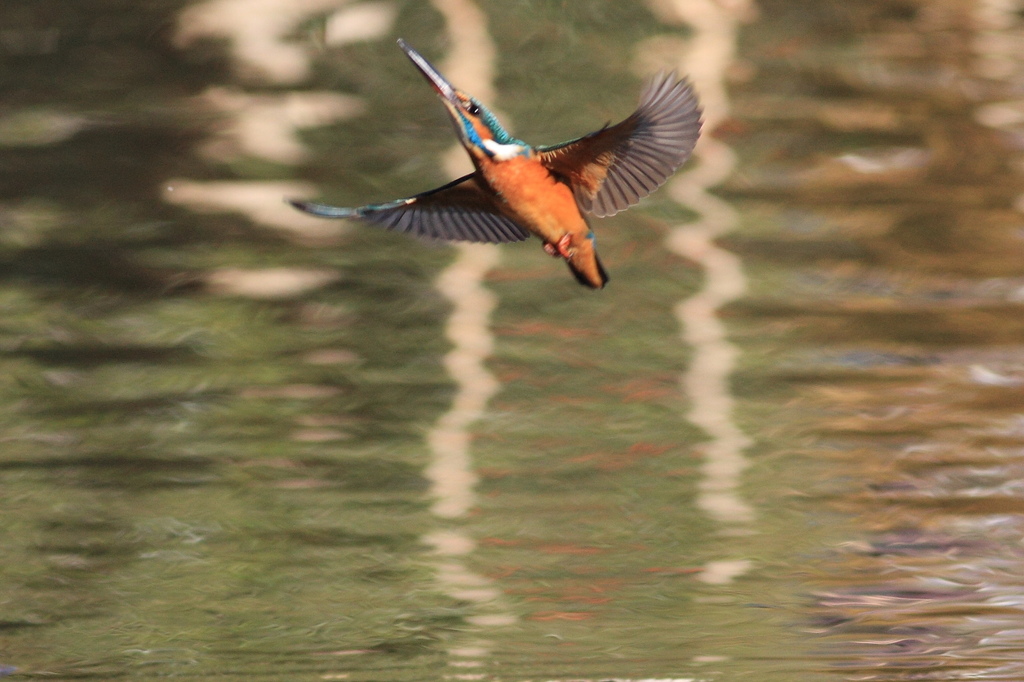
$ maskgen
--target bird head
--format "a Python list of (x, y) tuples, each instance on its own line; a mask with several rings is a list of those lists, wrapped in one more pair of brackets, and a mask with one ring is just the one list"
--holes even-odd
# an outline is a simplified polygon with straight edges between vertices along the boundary
[(494, 114), (474, 98), (454, 88), (446, 78), (421, 55), (403, 40), (399, 39), (398, 44), (408, 57), (432, 86), (446, 107), (461, 142), (471, 154), (504, 160), (520, 154), (528, 153), (529, 147), (523, 142), (512, 137), (500, 124)]

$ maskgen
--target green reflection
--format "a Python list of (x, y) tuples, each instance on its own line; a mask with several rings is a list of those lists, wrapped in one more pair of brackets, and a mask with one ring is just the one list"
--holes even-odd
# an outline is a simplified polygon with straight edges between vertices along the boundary
[[(1019, 130), (976, 121), (976, 103), (1004, 103), (1017, 95), (994, 55), (979, 53), (973, 3), (954, 3), (964, 14), (906, 4), (765, 2), (742, 35), (739, 64), (729, 74), (735, 114), (714, 135), (738, 153), (739, 167), (722, 192), (740, 213), (738, 229), (721, 243), (742, 257), (752, 292), (722, 313), (741, 358), (731, 381), (740, 425), (756, 442), (740, 494), (758, 513), (747, 534), (726, 533), (695, 507), (707, 437), (688, 425), (679, 379), (692, 357), (680, 339), (673, 308), (699, 289), (704, 273), (664, 248), (668, 228), (695, 218), (664, 190), (638, 211), (595, 224), (614, 282), (598, 296), (582, 291), (534, 245), (508, 246), (484, 284), (498, 296), (490, 369), (502, 387), (471, 434), (478, 505), (452, 524), (431, 516), (425, 435), (452, 403), (455, 388), (442, 365), (449, 308), (433, 284), (453, 254), (394, 235), (356, 228), (319, 241), (232, 210), (203, 212), (165, 201), (167, 180), (307, 180), (340, 205), (413, 194), (447, 179), (438, 157), (454, 142), (439, 106), (390, 39), (332, 45), (310, 38), (329, 11), (303, 19), (284, 40), (316, 49), (308, 81), (266, 84), (238, 69), (227, 37), (174, 47), (173, 28), (189, 2), (151, 2), (131, 7), (88, 0), (71, 5), (10, 3), (0, 7), (6, 112), (0, 113), (0, 496), (0, 669), (56, 679), (146, 677), (420, 680), (476, 671), (490, 679), (807, 679), (932, 675), (1020, 678), (1019, 613), (1021, 242), (1016, 202)], [(563, 140), (630, 111), (642, 79), (634, 69), (638, 45), (653, 37), (690, 40), (694, 32), (637, 3), (481, 2), (497, 47), (496, 102), (519, 135), (540, 141)], [(299, 129), (311, 155), (295, 167), (250, 154), (217, 157), (205, 145), (224, 136), (229, 116), (202, 97), (216, 85), (256, 98), (317, 89), (363, 98), (365, 113)], [(453, 527), (477, 543), (463, 565), (498, 591), (511, 624), (487, 625), (478, 602), (450, 594), (426, 537)], [(237, 271), (330, 272), (322, 283), (263, 299), (218, 285)], [(391, 28), (437, 59), (448, 47), (444, 23), (428, 3), (405, 3)], [(486, 652), (478, 669), (451, 665), (473, 647)], [(731, 562), (750, 562), (731, 581), (710, 579)]]

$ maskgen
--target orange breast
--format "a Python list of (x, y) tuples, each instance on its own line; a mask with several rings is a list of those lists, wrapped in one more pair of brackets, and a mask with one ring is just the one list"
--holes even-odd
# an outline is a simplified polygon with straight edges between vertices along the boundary
[(481, 162), (481, 170), (490, 185), (502, 198), (508, 213), (512, 218), (545, 241), (555, 242), (566, 234), (586, 234), (589, 229), (580, 213), (571, 190), (564, 184), (556, 181), (539, 161), (525, 157), (517, 157), (509, 160), (497, 162), (487, 159)]

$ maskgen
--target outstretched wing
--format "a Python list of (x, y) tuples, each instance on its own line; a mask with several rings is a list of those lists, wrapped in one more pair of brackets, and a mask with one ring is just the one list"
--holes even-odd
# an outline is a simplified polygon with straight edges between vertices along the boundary
[(389, 230), (410, 233), (417, 236), (438, 240), (500, 243), (522, 241), (529, 238), (530, 233), (501, 213), (489, 194), (481, 187), (472, 173), (441, 187), (407, 198), (383, 204), (351, 208), (346, 208), (289, 199), (289, 203), (300, 210), (321, 217), (359, 219), (380, 225)]
[(612, 215), (629, 207), (662, 185), (688, 158), (698, 139), (701, 127), (701, 109), (691, 86), (686, 79), (679, 79), (675, 73), (661, 73), (654, 77), (643, 92), (637, 110), (622, 122), (560, 145), (538, 148), (541, 160), (550, 171), (567, 179), (582, 210), (600, 217)]

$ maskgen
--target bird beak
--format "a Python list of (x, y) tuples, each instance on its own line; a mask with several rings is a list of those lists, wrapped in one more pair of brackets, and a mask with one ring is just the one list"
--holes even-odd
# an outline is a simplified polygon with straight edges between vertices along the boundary
[(399, 46), (441, 97), (448, 103), (455, 106), (459, 103), (456, 97), (456, 92), (452, 85), (421, 55), (403, 40), (399, 38), (397, 42)]

